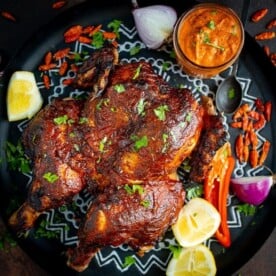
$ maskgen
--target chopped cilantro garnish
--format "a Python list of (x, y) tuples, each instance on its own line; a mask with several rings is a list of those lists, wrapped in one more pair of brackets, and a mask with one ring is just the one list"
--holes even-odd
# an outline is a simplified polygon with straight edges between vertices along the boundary
[(228, 98), (230, 99), (234, 99), (235, 97), (235, 90), (233, 87), (229, 89), (228, 92)]
[(97, 110), (101, 110), (102, 105), (107, 106), (108, 106), (108, 105), (110, 101), (110, 99), (106, 98), (105, 99), (101, 99), (97, 105), (96, 104), (96, 108)]
[(189, 188), (185, 191), (187, 192), (186, 196), (189, 201), (190, 200), (193, 198), (200, 197), (203, 195), (203, 189), (202, 185), (198, 186), (197, 186)]
[(223, 51), (224, 51), (224, 47), (221, 46), (213, 43), (210, 41), (210, 38), (208, 34), (209, 33), (203, 32), (203, 37), (202, 39), (203, 43), (210, 46), (220, 50)]
[(6, 250), (8, 246), (9, 247), (14, 247), (18, 244), (17, 243), (12, 236), (10, 232), (6, 231), (0, 236), (0, 250)]
[(110, 22), (107, 26), (107, 27), (112, 29), (112, 30), (116, 35), (119, 38), (120, 37), (119, 32), (120, 27), (122, 23), (122, 21), (115, 19), (114, 20)]
[(52, 239), (57, 239), (59, 236), (59, 231), (51, 231), (47, 230), (48, 222), (44, 219), (45, 220), (41, 220), (41, 221), (37, 228), (35, 229), (34, 236), (37, 239), (41, 238)]
[(191, 114), (190, 112), (186, 114), (185, 121), (187, 122), (191, 122), (192, 116), (192, 112)]
[(100, 142), (99, 147), (99, 151), (103, 153), (105, 150), (105, 146), (107, 142), (107, 137), (106, 136), (103, 138), (102, 139)]
[(150, 202), (151, 204), (150, 200), (147, 200), (145, 199), (141, 201), (141, 205), (146, 208), (150, 207)]
[(138, 184), (134, 184), (132, 185), (126, 184), (125, 186), (124, 184), (124, 189), (126, 190), (128, 194), (133, 194), (137, 192), (140, 195), (144, 193), (144, 191), (143, 186)]
[(169, 67), (169, 62), (164, 62), (162, 65), (162, 69), (165, 71), (167, 71)]
[(130, 139), (131, 137), (131, 141), (132, 140), (135, 142), (134, 147), (135, 150), (137, 151), (141, 149), (142, 147), (146, 147), (148, 144), (148, 140), (147, 136), (138, 137), (135, 135), (131, 135)]
[(76, 137), (76, 134), (74, 132), (70, 132), (69, 135), (70, 138), (72, 138)]
[(86, 56), (88, 55), (88, 52), (86, 51), (84, 51), (80, 53), (76, 52), (75, 51), (73, 58), (74, 56), (74, 59), (75, 63), (84, 61)]
[(164, 143), (167, 143), (169, 135), (167, 133), (163, 133), (162, 135), (162, 139)]
[(47, 180), (48, 182), (53, 183), (59, 178), (58, 175), (55, 174), (50, 172), (48, 172), (44, 174), (43, 177), (43, 178)]
[(104, 44), (104, 39), (103, 35), (101, 31), (99, 31), (95, 33), (92, 38), (92, 44), (91, 42), (92, 46), (93, 46), (97, 49), (102, 48)]
[(124, 263), (122, 265), (123, 267), (127, 267), (132, 265), (135, 264), (136, 261), (135, 260), (134, 256), (126, 256), (124, 259)]
[(241, 204), (237, 206), (237, 210), (241, 213), (242, 213), (246, 216), (253, 216), (255, 213), (257, 209), (257, 207), (253, 205), (245, 203), (246, 204)]
[(167, 151), (168, 145), (168, 141), (169, 135), (167, 133), (163, 133), (162, 136), (162, 138), (164, 145), (161, 151), (163, 153), (165, 153)]
[(212, 30), (216, 29), (215, 28), (215, 22), (212, 20), (210, 20), (207, 25), (209, 29), (210, 28)]
[(190, 160), (189, 158), (186, 158), (181, 165), (181, 167), (185, 172), (189, 173), (191, 169)]
[(131, 56), (135, 55), (140, 52), (141, 48), (139, 45), (137, 46), (133, 46), (130, 50), (130, 54)]
[(81, 117), (79, 120), (79, 124), (84, 124), (88, 123), (88, 118), (86, 117)]
[(136, 68), (133, 78), (133, 80), (134, 80), (138, 78), (140, 74), (142, 66), (142, 64), (138, 64), (140, 65)]
[(164, 121), (166, 118), (166, 113), (164, 112), (169, 111), (169, 107), (166, 105), (162, 105), (154, 109), (154, 112), (156, 116), (157, 116), (159, 120)]
[(121, 93), (125, 92), (125, 88), (123, 84), (116, 84), (114, 87), (114, 88), (117, 93)]
[(13, 145), (12, 143), (7, 141), (6, 144), (6, 155), (8, 167), (11, 170), (16, 171), (16, 170), (23, 173), (27, 173), (31, 171), (30, 166), (30, 160), (26, 157), (24, 152), (23, 147), (20, 141), (18, 141), (17, 145)]
[(172, 50), (169, 54), (170, 57), (172, 58), (176, 58), (176, 55), (174, 50)]
[(180, 255), (182, 248), (183, 247), (177, 246), (169, 245), (169, 249), (173, 254), (173, 258), (178, 258)]
[(145, 109), (144, 111), (146, 103), (144, 99), (142, 98), (141, 98), (138, 103), (137, 108), (138, 115), (144, 116), (145, 114)]
[(62, 115), (64, 116), (61, 116), (54, 118), (54, 123), (58, 125), (66, 124), (68, 120), (68, 116), (66, 115)]

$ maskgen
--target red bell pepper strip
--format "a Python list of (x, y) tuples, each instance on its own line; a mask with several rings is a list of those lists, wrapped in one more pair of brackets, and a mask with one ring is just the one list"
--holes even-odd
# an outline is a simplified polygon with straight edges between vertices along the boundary
[(215, 157), (212, 163), (212, 167), (207, 176), (204, 183), (204, 198), (214, 205), (220, 213), (221, 219), (221, 223), (218, 229), (215, 234), (216, 237), (221, 244), (226, 247), (229, 247), (231, 243), (231, 238), (229, 228), (227, 222), (227, 198), (229, 191), (230, 181), (231, 177), (235, 164), (235, 159), (231, 155), (231, 150), (230, 145), (227, 144), (217, 151), (217, 157)]

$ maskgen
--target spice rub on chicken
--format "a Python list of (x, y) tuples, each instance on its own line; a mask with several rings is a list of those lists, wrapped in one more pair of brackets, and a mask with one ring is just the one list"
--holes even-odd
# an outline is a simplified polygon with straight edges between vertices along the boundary
[(117, 66), (112, 74), (108, 85), (103, 96), (86, 102), (83, 111), (89, 122), (85, 132), (85, 138), (95, 155), (97, 160), (95, 167), (97, 173), (95, 177), (104, 190), (91, 205), (83, 222), (80, 226), (78, 235), (80, 239), (78, 247), (68, 251), (68, 265), (78, 271), (82, 271), (88, 266), (91, 259), (100, 248), (110, 245), (128, 244), (141, 254), (155, 244), (175, 221), (180, 210), (184, 203), (184, 194), (182, 183), (178, 180), (177, 169), (185, 158), (190, 155), (198, 141), (203, 124), (202, 120), (203, 110), (194, 98), (189, 90), (170, 87), (162, 78), (155, 74), (150, 64), (142, 62)]
[[(44, 211), (71, 201), (74, 195), (86, 188), (92, 193), (94, 199), (82, 220), (78, 232), (79, 242), (78, 246), (67, 251), (68, 266), (78, 271), (84, 271), (97, 251), (106, 246), (126, 244), (142, 254), (162, 238), (167, 229), (176, 221), (178, 214), (184, 203), (185, 193), (177, 174), (177, 169), (186, 157), (190, 156), (198, 144), (207, 114), (201, 104), (196, 100), (188, 89), (171, 87), (159, 76), (154, 71), (148, 62), (138, 62), (127, 64), (116, 64), (116, 51), (103, 49), (91, 56), (89, 70), (100, 73), (89, 74), (89, 90), (93, 90), (97, 97), (92, 93), (84, 103), (73, 99), (55, 100), (42, 110), (30, 123), (22, 136), (27, 152), (34, 162), (34, 177), (26, 201), (10, 220), (11, 226), (20, 231), (32, 227), (38, 216)], [(114, 57), (112, 66), (107, 62), (107, 70), (94, 70), (93, 67), (106, 68), (94, 61), (109, 60), (99, 57), (107, 51)], [(82, 87), (82, 82), (88, 83), (84, 74), (79, 73), (73, 85)], [(211, 143), (217, 143), (220, 139), (213, 139)], [(62, 121), (61, 125), (56, 121)]]

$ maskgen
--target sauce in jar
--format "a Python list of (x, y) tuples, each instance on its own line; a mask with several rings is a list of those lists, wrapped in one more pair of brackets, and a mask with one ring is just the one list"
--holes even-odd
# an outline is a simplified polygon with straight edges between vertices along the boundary
[(237, 58), (243, 46), (244, 40), (244, 30), (239, 18), (231, 9), (217, 4), (199, 4), (182, 16), (179, 20), (174, 31), (174, 46), (177, 58), (179, 62), (187, 73), (196, 76), (209, 77), (215, 75), (229, 67)]

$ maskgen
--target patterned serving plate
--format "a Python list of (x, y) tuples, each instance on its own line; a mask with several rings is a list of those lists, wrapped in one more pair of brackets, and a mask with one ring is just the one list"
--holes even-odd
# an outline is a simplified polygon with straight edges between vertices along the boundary
[[(156, 73), (173, 86), (181, 86), (189, 88), (198, 100), (201, 95), (208, 95), (214, 99), (216, 89), (221, 81), (230, 73), (232, 68), (222, 74), (210, 79), (201, 79), (190, 77), (183, 73), (171, 55), (172, 50), (170, 45), (165, 46), (159, 50), (148, 50), (139, 38), (134, 24), (129, 1), (121, 1), (120, 4), (86, 3), (72, 9), (44, 28), (31, 39), (17, 55), (9, 65), (5, 73), (1, 89), (1, 117), (0, 121), (1, 137), (1, 210), (3, 215), (7, 220), (10, 210), (11, 202), (17, 199), (22, 202), (33, 177), (32, 173), (21, 173), (11, 170), (7, 167), (5, 145), (7, 141), (16, 144), (29, 120), (12, 123), (8, 123), (6, 116), (5, 98), (7, 83), (12, 72), (19, 70), (29, 70), (35, 73), (37, 84), (43, 96), (45, 105), (56, 98), (81, 96), (87, 92), (72, 88), (63, 84), (64, 79), (72, 78), (75, 74), (73, 70), (68, 70), (67, 75), (60, 77), (58, 72), (63, 60), (60, 60), (57, 68), (49, 70), (51, 85), (49, 90), (44, 86), (38, 66), (42, 63), (45, 53), (50, 50), (54, 51), (70, 46), (70, 53), (81, 53), (84, 57), (95, 51), (95, 46), (77, 41), (69, 44), (64, 45), (63, 34), (70, 26), (77, 24), (84, 26), (102, 24), (102, 30), (108, 30), (108, 24), (115, 19), (121, 21), (119, 32), (119, 53), (121, 62), (126, 63), (143, 60), (150, 62)], [(93, 197), (86, 190), (75, 197), (71, 204), (45, 212), (39, 220), (35, 228), (30, 231), (27, 237), (18, 239), (19, 243), (31, 256), (35, 260), (52, 274), (65, 273), (70, 276), (77, 274), (66, 267), (66, 261), (63, 253), (69, 247), (76, 246), (78, 242), (77, 231), (80, 217), (84, 215)], [(229, 275), (235, 271), (249, 259), (258, 249), (273, 229), (275, 222), (271, 219), (275, 205), (272, 198), (272, 193), (262, 206), (258, 207), (253, 214), (246, 215), (240, 211), (239, 207), (241, 203), (231, 192), (227, 201), (228, 210), (228, 224), (231, 232), (232, 244), (230, 248), (226, 249), (221, 246), (215, 238), (211, 238), (204, 243), (214, 252), (219, 275)], [(127, 246), (111, 247), (105, 248), (98, 252), (87, 270), (77, 275), (150, 275), (163, 275), (172, 256), (169, 246), (176, 244), (170, 229), (164, 237), (151, 251), (141, 258), (135, 255), (133, 251)], [(240, 58), (238, 77), (243, 89), (244, 95), (243, 101), (252, 106), (257, 97), (266, 101), (270, 100), (275, 104), (275, 71), (265, 59), (259, 59), (263, 54), (256, 44), (246, 35), (245, 47)], [(257, 131), (259, 143), (258, 150), (260, 150), (262, 142), (267, 139), (273, 142), (275, 138), (276, 118), (272, 116), (272, 121), (263, 129)], [(255, 175), (265, 173), (264, 167), (250, 168), (248, 164), (236, 162), (234, 176)], [(232, 116), (224, 116), (224, 122), (229, 134), (229, 138), (233, 145), (238, 131), (228, 126)], [(272, 142), (272, 147), (265, 165), (276, 171), (275, 148)], [(193, 2), (182, 4), (170, 2), (174, 6), (179, 14), (189, 7)], [(130, 255), (135, 258), (135, 263), (131, 266), (124, 266), (124, 258)], [(139, 48), (138, 53), (131, 55), (133, 48)], [(179, 173), (182, 178), (183, 172), (180, 167)]]

